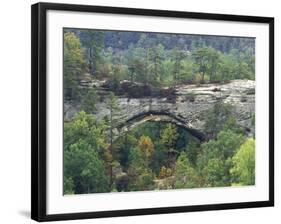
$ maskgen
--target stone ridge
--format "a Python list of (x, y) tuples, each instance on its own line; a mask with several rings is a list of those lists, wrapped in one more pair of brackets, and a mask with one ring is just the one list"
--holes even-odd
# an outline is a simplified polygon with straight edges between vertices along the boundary
[[(119, 126), (123, 131), (135, 125), (126, 127), (126, 123), (141, 114), (153, 115), (154, 120), (161, 119), (160, 116), (168, 122), (166, 114), (171, 115), (171, 120), (181, 120), (180, 124), (184, 125), (188, 128), (203, 132), (204, 122), (205, 124), (204, 111), (205, 111), (213, 107), (214, 104), (220, 101), (233, 105), (233, 113), (239, 124), (249, 132), (249, 136), (254, 134), (254, 128), (251, 121), (252, 115), (255, 111), (255, 81), (251, 80), (234, 80), (224, 84), (212, 84), (190, 85), (179, 85), (175, 87), (175, 99), (171, 100), (166, 97), (152, 97), (134, 98), (123, 96), (118, 96), (118, 103), (120, 110), (116, 117)], [(71, 119), (76, 112), (79, 111), (79, 105), (74, 105), (69, 102), (65, 102), (64, 105), (65, 120)], [(106, 99), (96, 105), (97, 111), (94, 115), (99, 119), (109, 115), (109, 111), (106, 107)], [(99, 94), (104, 96), (108, 90), (103, 89), (102, 86), (104, 82), (100, 82), (91, 83), (87, 88), (94, 85), (97, 89)], [(145, 115), (143, 119), (149, 119)], [(142, 122), (139, 119), (135, 122)], [(120, 132), (120, 130), (115, 130), (115, 132)]]

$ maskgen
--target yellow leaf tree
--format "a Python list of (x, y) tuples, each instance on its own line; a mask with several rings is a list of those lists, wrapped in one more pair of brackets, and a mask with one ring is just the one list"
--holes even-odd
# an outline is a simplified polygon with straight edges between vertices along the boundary
[(154, 145), (150, 137), (146, 136), (142, 135), (144, 136), (141, 136), (138, 142), (138, 146), (139, 148), (142, 152), (145, 158), (145, 162), (146, 160), (147, 164), (153, 154), (154, 150)]

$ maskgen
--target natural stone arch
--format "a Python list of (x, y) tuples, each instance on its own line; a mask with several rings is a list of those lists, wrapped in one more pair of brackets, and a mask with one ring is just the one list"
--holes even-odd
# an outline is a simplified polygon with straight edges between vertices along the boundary
[(139, 125), (144, 123), (148, 121), (163, 122), (167, 122), (172, 123), (186, 130), (200, 141), (204, 141), (205, 139), (205, 134), (200, 131), (189, 127), (189, 125), (182, 119), (173, 114), (167, 112), (161, 111), (148, 111), (136, 115), (128, 119), (124, 122), (119, 124), (116, 129), (115, 132), (115, 139), (116, 139)]
[[(217, 103), (227, 103), (233, 106), (232, 112), (234, 117), (239, 125), (246, 130), (249, 136), (253, 136), (255, 131), (255, 127), (252, 121), (253, 115), (255, 112), (255, 81), (249, 80), (234, 80), (230, 82), (219, 84), (183, 85), (179, 85), (174, 88), (173, 99), (165, 95), (139, 96), (138, 97), (128, 96), (125, 94), (116, 94), (119, 111), (114, 115), (117, 127), (114, 131), (117, 137), (132, 126), (138, 124), (132, 124), (135, 122), (144, 122), (145, 119), (156, 120), (164, 120), (169, 121), (185, 128), (195, 135), (204, 131), (206, 120), (205, 114)], [(94, 86), (101, 100), (95, 105), (96, 110), (93, 114), (98, 119), (102, 119), (109, 116), (110, 112), (107, 106), (107, 97), (110, 91), (103, 87), (104, 82), (100, 81), (83, 88), (91, 88)], [(81, 110), (81, 105), (66, 101), (64, 104), (65, 121), (71, 120), (75, 113)], [(159, 91), (167, 92), (167, 88), (162, 87)], [(150, 114), (155, 116), (149, 118)]]

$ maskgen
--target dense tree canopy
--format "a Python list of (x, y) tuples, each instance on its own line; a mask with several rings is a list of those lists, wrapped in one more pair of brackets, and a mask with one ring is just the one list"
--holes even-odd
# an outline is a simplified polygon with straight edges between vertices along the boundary
[(102, 159), (104, 154), (104, 149), (106, 149), (108, 145), (105, 138), (105, 132), (106, 125), (102, 122), (97, 121), (93, 115), (90, 115), (83, 112), (78, 113), (71, 122), (65, 123), (64, 128), (64, 165), (65, 169), (64, 178), (64, 193), (83, 193), (106, 192), (110, 189), (108, 183), (109, 179), (105, 172), (106, 172)]
[(65, 71), (67, 86), (71, 87), (75, 81), (79, 80), (77, 74), (81, 73), (81, 69), (89, 73), (94, 77), (99, 79), (108, 77), (112, 83), (112, 90), (117, 90), (118, 84), (121, 80), (128, 80), (156, 86), (173, 86), (185, 83), (225, 82), (235, 79), (254, 79), (255, 68), (254, 45), (254, 40), (250, 38), (241, 38), (202, 36), (163, 34), (127, 32), (65, 29)]
[[(65, 163), (64, 190), (65, 194), (117, 191), (130, 191), (183, 188), (228, 186), (235, 185), (251, 185), (255, 183), (255, 139), (244, 137), (240, 129), (229, 129), (227, 125), (223, 126), (216, 137), (202, 144), (186, 130), (167, 123), (147, 122), (135, 128), (124, 136), (119, 138), (110, 145), (106, 139), (107, 122), (100, 123), (93, 116), (80, 111), (72, 121), (65, 124), (65, 148), (64, 159)], [(159, 128), (159, 133), (155, 132)]]

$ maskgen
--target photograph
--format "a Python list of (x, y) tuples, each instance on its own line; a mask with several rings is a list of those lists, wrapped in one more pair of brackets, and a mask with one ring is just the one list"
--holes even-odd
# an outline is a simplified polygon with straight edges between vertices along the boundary
[(153, 9), (90, 5), (46, 3), (32, 4), (31, 13), (31, 46), (31, 113), (31, 218), (37, 221), (50, 221), (174, 213), (264, 207), (274, 206), (274, 18), (239, 14), (226, 14)]
[(227, 188), (255, 186), (255, 95), (255, 56), (256, 37), (205, 35), (195, 33), (168, 33), (140, 31), (91, 29), (71, 27), (64, 27), (62, 31), (63, 39), (63, 184), (63, 195), (130, 192), (141, 191), (173, 191), (197, 188)]

